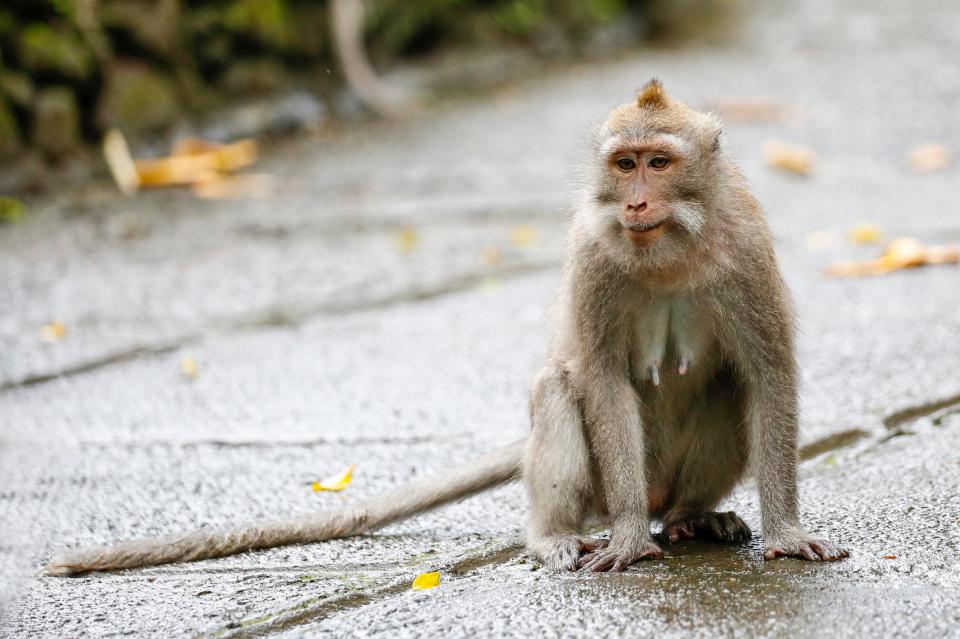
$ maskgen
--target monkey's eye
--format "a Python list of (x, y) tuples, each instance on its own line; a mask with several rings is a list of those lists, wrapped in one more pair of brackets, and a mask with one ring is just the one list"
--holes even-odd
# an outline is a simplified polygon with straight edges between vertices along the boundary
[(650, 159), (648, 166), (656, 170), (661, 170), (666, 168), (670, 164), (670, 160), (665, 156), (656, 156)]
[(636, 168), (636, 162), (632, 159), (628, 157), (621, 157), (616, 161), (616, 165), (623, 171), (630, 171)]

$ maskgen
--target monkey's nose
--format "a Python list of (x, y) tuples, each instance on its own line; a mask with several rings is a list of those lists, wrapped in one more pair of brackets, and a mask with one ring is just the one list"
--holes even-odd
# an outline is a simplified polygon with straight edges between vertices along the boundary
[(646, 210), (647, 206), (647, 202), (644, 201), (639, 203), (633, 204), (628, 203), (626, 207), (628, 211), (642, 212), (642, 211)]

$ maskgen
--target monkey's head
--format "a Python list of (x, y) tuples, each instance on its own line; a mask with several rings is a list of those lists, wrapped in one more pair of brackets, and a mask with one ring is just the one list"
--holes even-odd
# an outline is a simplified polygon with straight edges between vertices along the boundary
[(594, 204), (590, 225), (612, 250), (647, 267), (665, 267), (682, 258), (688, 249), (695, 246), (708, 223), (706, 202), (710, 201), (711, 187), (717, 181), (716, 168), (718, 164), (720, 123), (714, 116), (699, 112), (670, 97), (657, 80), (652, 80), (643, 87), (635, 101), (615, 108), (597, 134), (591, 194)]

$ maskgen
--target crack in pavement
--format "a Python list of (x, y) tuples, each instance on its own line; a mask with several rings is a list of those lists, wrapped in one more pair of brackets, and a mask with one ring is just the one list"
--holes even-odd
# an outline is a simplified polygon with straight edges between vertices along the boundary
[(385, 308), (406, 303), (416, 303), (470, 290), (491, 278), (515, 278), (550, 270), (560, 267), (560, 260), (547, 260), (517, 264), (468, 274), (436, 286), (423, 288), (412, 287), (386, 295), (353, 302), (321, 301), (295, 307), (287, 305), (275, 305), (219, 322), (213, 322), (206, 328), (154, 344), (138, 345), (60, 369), (56, 372), (38, 374), (0, 384), (0, 393), (89, 372), (142, 357), (168, 353), (199, 342), (208, 336), (254, 331), (267, 328), (296, 326), (320, 317), (332, 317)]
[[(409, 575), (392, 579), (388, 585), (368, 591), (307, 600), (290, 608), (239, 622), (234, 622), (219, 630), (202, 636), (232, 639), (243, 639), (268, 636), (293, 629), (311, 623), (321, 621), (331, 615), (357, 609), (400, 594), (410, 588), (411, 579)], [(522, 552), (523, 544), (517, 540), (495, 542), (496, 548), (488, 548), (477, 554), (466, 553), (470, 556), (433, 568), (438, 571), (461, 577), (487, 566), (505, 562)]]

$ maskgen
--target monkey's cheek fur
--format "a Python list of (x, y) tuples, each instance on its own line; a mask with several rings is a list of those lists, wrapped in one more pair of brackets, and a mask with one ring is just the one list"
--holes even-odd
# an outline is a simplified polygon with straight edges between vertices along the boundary
[(624, 226), (622, 232), (625, 238), (638, 247), (646, 248), (651, 246), (666, 232), (668, 223), (665, 221), (650, 229), (639, 231), (632, 230)]

